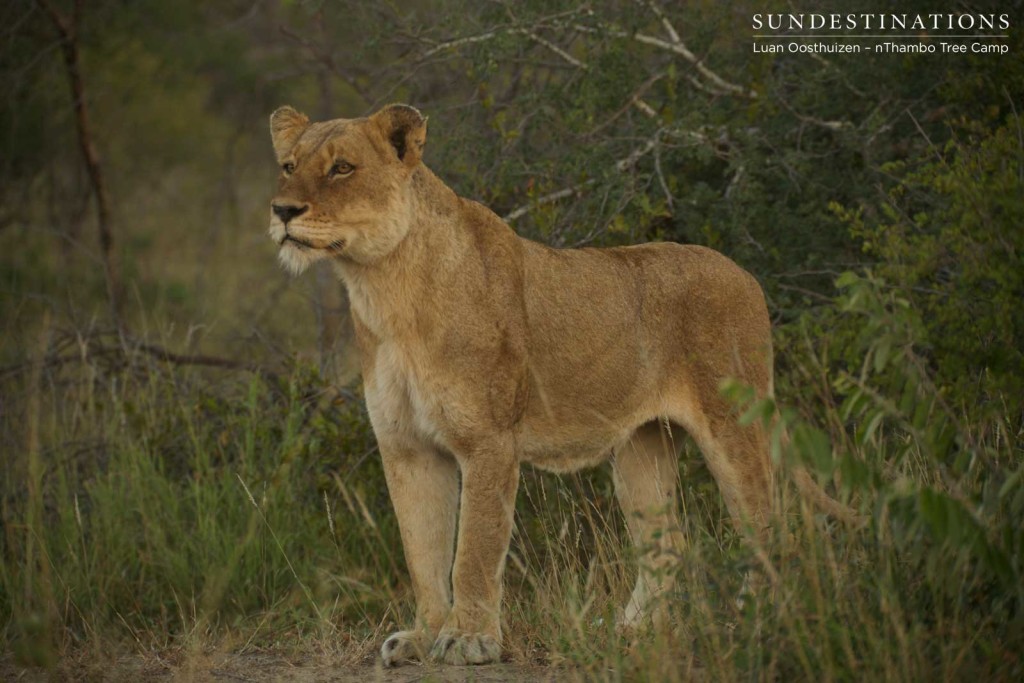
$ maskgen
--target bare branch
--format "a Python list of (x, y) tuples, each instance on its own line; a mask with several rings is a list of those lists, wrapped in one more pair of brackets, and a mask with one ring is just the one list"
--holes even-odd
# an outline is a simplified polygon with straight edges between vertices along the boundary
[(812, 116), (799, 113), (784, 99), (779, 99), (782, 106), (802, 122), (836, 132), (841, 130), (855, 128), (851, 122), (843, 120), (825, 120)]
[(661, 189), (665, 197), (667, 205), (670, 211), (674, 211), (675, 199), (669, 188), (662, 169), (661, 158), (661, 147), (660, 143), (654, 148), (654, 162), (655, 172)]
[(719, 88), (729, 92), (756, 99), (757, 93), (753, 90), (749, 90), (724, 80), (704, 65), (702, 61), (688, 49), (681, 39), (678, 32), (657, 3), (651, 0), (644, 0), (647, 7), (659, 18), (669, 37), (670, 42), (662, 45), (663, 41), (639, 33), (634, 36), (636, 40), (671, 50), (693, 64), (697, 71)]
[(625, 113), (631, 107), (635, 107), (649, 117), (655, 119), (659, 118), (656, 111), (641, 98), (655, 83), (664, 78), (666, 74), (663, 72), (654, 75), (649, 78), (634, 91), (629, 98), (626, 104), (621, 107), (607, 119), (586, 133), (586, 137), (590, 137), (595, 135), (609, 126)]
[(755, 90), (745, 88), (730, 82), (721, 77), (705, 65), (702, 59), (698, 58), (680, 39), (677, 43), (678, 34), (661, 12), (649, 4), (662, 19), (662, 24), (671, 29), (669, 41), (642, 33), (636, 32), (631, 34), (616, 28), (603, 24), (598, 28), (581, 24), (573, 24), (572, 28), (580, 32), (593, 34), (603, 32), (615, 37), (624, 38), (630, 38), (639, 42), (666, 50), (680, 56), (694, 67), (698, 73), (708, 80), (717, 92), (714, 94), (730, 94), (755, 99), (759, 96)]
[(503, 217), (506, 222), (511, 222), (527, 214), (535, 209), (578, 194), (586, 187), (595, 183), (596, 181), (592, 179), (543, 196), (522, 206), (518, 207)]
[[(275, 373), (259, 365), (227, 358), (204, 355), (177, 354), (157, 345), (127, 340), (122, 343), (106, 344), (99, 342), (100, 333), (89, 338), (79, 339), (80, 352), (60, 354), (58, 350), (48, 355), (41, 363), (41, 367), (48, 370), (60, 368), (65, 365), (84, 362), (88, 359), (104, 359), (117, 365), (130, 363), (132, 350), (167, 363), (180, 366), (199, 366), (232, 370), (241, 370), (262, 376), (280, 386), (284, 385), (283, 380)], [(7, 381), (32, 369), (33, 363), (29, 362), (0, 368), (0, 381)]]
[(314, 59), (318, 62), (328, 71), (338, 76), (366, 103), (370, 103), (373, 99), (359, 83), (353, 75), (339, 68), (329, 47), (318, 45), (304, 38), (286, 26), (282, 25), (278, 27), (282, 34), (291, 39), (306, 49)]
[(654, 119), (658, 118), (657, 112), (648, 104), (644, 100), (637, 98), (632, 98), (631, 103), (643, 113), (650, 118)]
[(687, 74), (686, 78), (696, 89), (711, 95), (715, 96), (728, 95), (729, 93), (707, 85), (691, 74)]
[(672, 43), (681, 45), (682, 41), (678, 33), (674, 27), (664, 14), (660, 7), (656, 3), (651, 0), (647, 0), (644, 4), (659, 18), (663, 26), (666, 30)]
[[(591, 179), (540, 197), (511, 211), (502, 218), (507, 222), (511, 222), (527, 214), (534, 209), (577, 195), (586, 188), (596, 183), (596, 179)], [(652, 138), (623, 158), (617, 161), (614, 166), (617, 171), (624, 172), (636, 164), (639, 159), (653, 150), (661, 137), (666, 131), (659, 129)]]
[[(724, 193), (724, 197), (729, 200), (743, 180), (745, 176), (746, 168), (744, 164), (740, 164), (737, 168)], [(761, 251), (765, 251), (762, 248)]]
[[(716, 141), (709, 133), (715, 129), (706, 126), (696, 130), (673, 128), (660, 128), (642, 145), (636, 148), (625, 157), (617, 161), (614, 166), (617, 171), (624, 172), (635, 166), (638, 161), (653, 150), (657, 150), (659, 145), (667, 138), (684, 138), (697, 143), (715, 146), (722, 144), (723, 133)], [(518, 207), (502, 217), (507, 222), (511, 222), (527, 214), (535, 208), (556, 202), (580, 194), (583, 190), (597, 183), (596, 179), (591, 179), (584, 182), (550, 193)]]
[(234, 370), (242, 370), (257, 374), (273, 381), (280, 383), (280, 378), (274, 373), (261, 366), (251, 363), (226, 358), (203, 355), (191, 355), (174, 353), (162, 347), (145, 343), (138, 343), (134, 348), (159, 360), (175, 365), (183, 365), (202, 366)]
[(637, 163), (640, 158), (653, 150), (658, 143), (659, 138), (666, 132), (660, 129), (642, 146), (634, 150), (626, 157), (616, 162), (615, 166), (616, 170), (622, 172), (630, 168)]
[(571, 64), (582, 70), (588, 70), (590, 66), (580, 61), (563, 49), (532, 31), (524, 31), (525, 35), (536, 42), (546, 47), (557, 54)]
[(436, 54), (465, 45), (487, 41), (505, 33), (516, 32), (523, 32), (519, 29), (506, 29), (504, 30), (494, 30), (481, 34), (450, 40), (436, 45), (418, 56), (417, 61), (424, 61)]
[(664, 49), (679, 55), (692, 64), (697, 71), (720, 89), (726, 92), (754, 99), (758, 97), (757, 92), (729, 82), (719, 76), (704, 65), (703, 61), (695, 55), (682, 43), (670, 43), (660, 39), (640, 33), (635, 33), (632, 37), (636, 41)]
[(417, 56), (417, 61), (423, 61), (440, 52), (457, 48), (465, 45), (483, 42), (493, 39), (501, 35), (514, 34), (523, 34), (529, 36), (557, 53), (571, 63), (577, 61), (560, 48), (537, 36), (533, 36), (540, 28), (555, 26), (564, 26), (567, 18), (582, 15), (592, 15), (592, 11), (585, 5), (581, 7), (538, 18), (528, 26), (514, 24), (497, 27), (480, 34), (452, 39), (434, 45), (428, 50)]
[[(521, 31), (531, 39), (540, 44), (546, 47), (560, 56), (570, 64), (579, 69), (586, 71), (590, 69), (589, 65), (575, 58), (564, 49), (531, 31)], [(657, 78), (650, 80), (630, 98), (626, 108), (631, 106), (635, 107), (650, 118), (657, 119), (659, 114), (645, 101), (640, 98), (643, 92), (650, 87)]]

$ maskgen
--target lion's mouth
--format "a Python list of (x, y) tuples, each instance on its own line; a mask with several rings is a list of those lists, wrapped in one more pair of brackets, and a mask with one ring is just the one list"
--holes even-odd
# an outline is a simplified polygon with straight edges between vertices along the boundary
[(282, 239), (281, 238), (280, 245), (283, 246), (287, 242), (291, 242), (298, 246), (302, 248), (307, 248), (311, 249), (316, 248), (310, 243), (305, 241), (286, 233)]
[(303, 249), (319, 249), (335, 253), (341, 252), (345, 246), (345, 241), (340, 239), (331, 242), (323, 246), (318, 246), (306, 241), (286, 233), (279, 243), (281, 247), (287, 242), (291, 242)]

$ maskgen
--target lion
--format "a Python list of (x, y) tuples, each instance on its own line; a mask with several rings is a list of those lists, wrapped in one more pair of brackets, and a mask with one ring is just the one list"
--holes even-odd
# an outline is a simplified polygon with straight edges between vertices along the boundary
[(278, 108), (270, 118), (273, 148), (282, 171), (268, 229), (284, 266), (296, 275), (318, 260), (328, 259), (347, 288), (361, 360), (366, 402), (398, 524), (416, 601), (415, 624), (386, 638), (380, 652), (386, 666), (427, 657), (450, 664), (483, 664), (500, 660), (502, 575), (511, 536), (516, 493), (523, 463), (563, 474), (611, 460), (616, 495), (641, 560), (636, 584), (618, 622), (624, 628), (638, 627), (651, 617), (651, 604), (671, 587), (672, 571), (661, 571), (683, 545), (676, 510), (677, 449), (673, 445), (687, 432), (698, 445), (734, 519), (756, 542), (763, 539), (772, 502), (773, 470), (766, 427), (738, 425), (735, 407), (719, 392), (722, 380), (733, 377), (766, 398), (774, 391), (771, 326), (763, 292), (755, 278), (724, 255), (703, 246), (661, 243), (609, 248), (556, 249), (522, 238), (486, 206), (458, 196), (422, 162), (428, 120), (412, 106), (394, 103), (367, 117), (314, 122), (290, 107)]

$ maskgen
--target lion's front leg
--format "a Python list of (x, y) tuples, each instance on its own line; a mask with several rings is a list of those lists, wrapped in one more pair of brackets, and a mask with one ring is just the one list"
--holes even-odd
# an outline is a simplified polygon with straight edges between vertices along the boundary
[(502, 575), (511, 535), (519, 473), (519, 466), (509, 439), (507, 444), (474, 453), (459, 461), (462, 468), (462, 487), (460, 509), (458, 543), (453, 573), (454, 601), (452, 609), (431, 651), (431, 657), (449, 664), (483, 664), (498, 661), (501, 655), (500, 607), (502, 591)]
[(448, 617), (451, 607), (450, 578), (453, 556), (458, 489), (458, 469), (452, 458), (433, 449), (390, 439), (380, 439), (379, 442), (387, 485), (399, 524), (403, 547), (416, 599), (416, 623), (412, 629), (394, 633), (382, 644), (381, 655), (385, 665), (392, 666), (414, 659), (423, 660)]

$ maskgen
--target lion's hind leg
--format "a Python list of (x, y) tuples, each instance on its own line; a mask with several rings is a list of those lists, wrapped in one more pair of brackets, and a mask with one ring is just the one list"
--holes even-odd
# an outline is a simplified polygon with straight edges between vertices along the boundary
[[(683, 425), (698, 446), (722, 494), (734, 525), (746, 538), (755, 554), (761, 561), (761, 566), (770, 576), (774, 573), (767, 559), (773, 491), (769, 438), (766, 428), (762, 424), (742, 425), (738, 422), (734, 407), (718, 393), (709, 391), (700, 401), (690, 401), (684, 405), (689, 409), (671, 417)], [(739, 598), (740, 603), (744, 594), (757, 591), (764, 577), (757, 572), (747, 572)]]
[(638, 555), (638, 576), (633, 592), (619, 620), (619, 627), (630, 629), (641, 626), (649, 616), (659, 623), (667, 617), (666, 603), (660, 598), (670, 590), (674, 581), (674, 569), (684, 548), (684, 539), (677, 511), (678, 448), (669, 425), (651, 421), (639, 428), (625, 445), (617, 450), (613, 459), (613, 476), (617, 498)]

